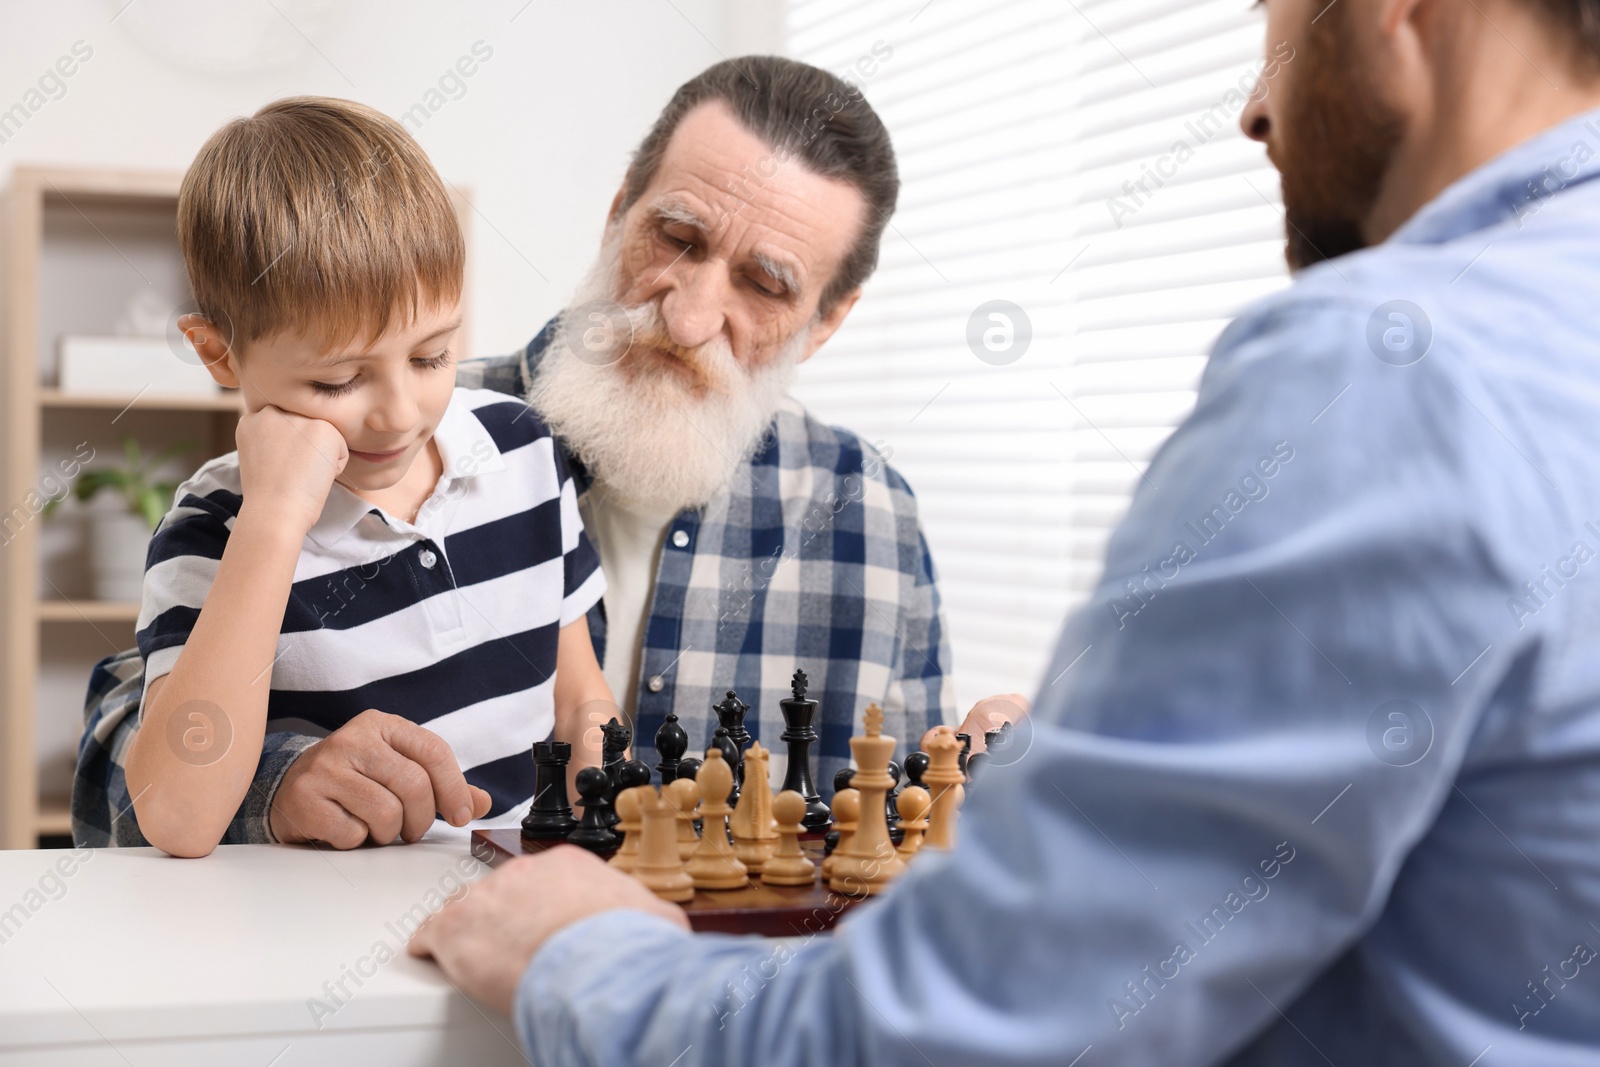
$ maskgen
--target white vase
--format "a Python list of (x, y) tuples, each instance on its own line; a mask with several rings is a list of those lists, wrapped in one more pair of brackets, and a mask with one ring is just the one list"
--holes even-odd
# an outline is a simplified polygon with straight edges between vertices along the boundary
[(147, 549), (152, 532), (142, 516), (128, 511), (94, 509), (89, 514), (89, 547), (93, 594), (96, 599), (118, 601), (140, 601), (142, 594), (142, 582)]

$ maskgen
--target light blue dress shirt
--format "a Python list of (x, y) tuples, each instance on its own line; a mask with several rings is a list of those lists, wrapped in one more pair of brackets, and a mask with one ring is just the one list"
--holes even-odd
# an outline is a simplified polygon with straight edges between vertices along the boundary
[(834, 935), (793, 942), (690, 935), (635, 911), (600, 914), (555, 935), (533, 960), (518, 991), (517, 1028), (538, 1064), (1012, 1065), (1594, 1065), (1600, 1059), (1600, 268), (1600, 111), (1552, 129), (1455, 182), (1383, 245), (1319, 265), (1233, 322), (1216, 344), (1193, 412), (1147, 468), (1093, 599), (1067, 621), (1029, 727), (970, 789), (954, 853), (922, 855), (892, 892), (846, 919)]

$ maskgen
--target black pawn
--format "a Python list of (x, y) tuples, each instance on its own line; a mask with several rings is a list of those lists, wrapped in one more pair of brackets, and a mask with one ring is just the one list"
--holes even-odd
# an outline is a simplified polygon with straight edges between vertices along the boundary
[(630, 759), (619, 764), (613, 776), (615, 787), (611, 790), (608, 800), (610, 808), (607, 817), (609, 825), (614, 829), (622, 819), (615, 809), (615, 799), (618, 794), (626, 789), (652, 784), (652, 776), (648, 765), (636, 759)]
[(930, 765), (930, 759), (926, 752), (918, 751), (908, 755), (905, 761), (904, 768), (907, 788), (914, 786), (927, 789), (926, 785), (923, 781), (923, 777)]
[(727, 728), (719, 726), (713, 733), (712, 746), (720, 750), (724, 759), (735, 772), (731, 791), (727, 803), (731, 806), (736, 806), (741, 792), (742, 760), (738, 749)]
[(792, 697), (779, 702), (786, 728), (780, 738), (788, 747), (786, 774), (781, 790), (798, 792), (806, 800), (806, 813), (801, 825), (806, 831), (817, 832), (825, 830), (832, 824), (831, 810), (818, 793), (811, 777), (810, 757), (811, 747), (820, 740), (814, 725), (819, 703), (806, 697), (807, 678), (803, 670), (797, 670), (792, 678)]
[(688, 748), (688, 738), (674, 713), (669, 712), (655, 735), (655, 747), (661, 759), (655, 767), (660, 774), (663, 788), (673, 782), (678, 776), (681, 761)]
[(717, 716), (721, 727), (726, 729), (735, 747), (736, 758), (731, 764), (734, 774), (735, 785), (734, 796), (738, 795), (744, 783), (744, 769), (741, 757), (753, 740), (745, 725), (745, 718), (750, 706), (738, 698), (736, 691), (728, 690), (723, 701), (712, 709)]
[(573, 815), (567, 792), (567, 770), (571, 754), (571, 745), (566, 742), (543, 741), (533, 744), (532, 753), (536, 767), (534, 784), (535, 794), (528, 813), (522, 822), (522, 837), (534, 840), (558, 840), (567, 837), (579, 824)]
[(609, 795), (611, 784), (606, 772), (600, 768), (586, 767), (578, 772), (575, 784), (583, 803), (584, 813), (576, 829), (567, 836), (566, 841), (602, 855), (614, 852), (620, 841), (606, 818), (612, 807)]
[[(836, 772), (833, 783), (835, 795), (840, 791), (849, 787), (855, 773), (853, 768), (846, 767)], [(837, 845), (841, 832), (834, 828), (826, 833), (824, 839), (825, 854), (831, 854)]]
[(902, 841), (904, 833), (897, 804), (898, 790), (903, 774), (900, 764), (890, 761), (886, 769), (893, 781), (885, 796), (886, 820), (891, 839), (897, 847)]
[(618, 791), (652, 784), (653, 780), (650, 768), (642, 760), (630, 759), (622, 763), (617, 773)]

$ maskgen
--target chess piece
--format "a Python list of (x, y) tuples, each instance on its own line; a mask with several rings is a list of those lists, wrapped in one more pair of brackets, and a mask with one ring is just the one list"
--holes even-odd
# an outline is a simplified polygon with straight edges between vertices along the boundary
[(892, 880), (905, 870), (905, 865), (896, 852), (888, 831), (886, 794), (894, 782), (887, 770), (896, 742), (894, 738), (882, 733), (883, 713), (877, 703), (869, 703), (864, 714), (865, 733), (850, 738), (850, 746), (858, 768), (850, 783), (860, 797), (860, 812), (857, 826), (849, 841), (842, 840), (833, 857), (835, 861), (829, 884), (831, 889), (840, 893), (873, 895), (884, 890)]
[(696, 780), (700, 801), (696, 812), (705, 824), (699, 844), (688, 862), (687, 868), (696, 889), (737, 889), (749, 883), (747, 868), (734, 854), (728, 838), (727, 819), (732, 810), (727, 803), (726, 797), (732, 786), (733, 774), (720, 749), (714, 747), (707, 750), (706, 759)]
[(610, 865), (626, 873), (633, 873), (640, 850), (641, 812), (642, 794), (649, 788), (643, 785), (624, 789), (617, 793), (614, 806), (619, 821), (614, 830), (622, 835), (621, 845), (609, 861)]
[(641, 761), (631, 759), (623, 761), (616, 765), (610, 776), (612, 787), (610, 794), (612, 809), (607, 816), (614, 831), (620, 822), (620, 814), (615, 807), (615, 799), (622, 791), (651, 784), (651, 776), (648, 766)]
[(602, 725), (602, 757), (601, 766), (607, 773), (612, 783), (614, 800), (616, 784), (616, 770), (626, 758), (626, 751), (631, 741), (631, 731), (614, 716), (608, 722)]
[(962, 786), (963, 776), (959, 768), (960, 743), (951, 727), (941, 725), (934, 730), (932, 738), (926, 743), (931, 765), (923, 777), (932, 798), (932, 808), (929, 827), (922, 847), (949, 849), (954, 847), (956, 812), (964, 794)]
[(900, 816), (897, 805), (897, 795), (903, 774), (901, 765), (891, 759), (886, 769), (893, 783), (885, 794), (886, 812), (886, 821), (890, 838), (893, 844), (897, 846), (901, 843), (903, 835)]
[(769, 754), (756, 740), (745, 754), (745, 783), (730, 822), (735, 854), (752, 875), (760, 873), (766, 860), (771, 857), (778, 843), (778, 835), (773, 825), (772, 800), (769, 784)]
[(986, 762), (988, 754), (986, 750), (970, 754), (966, 759), (965, 771), (968, 781), (975, 781), (980, 767)]
[(688, 748), (688, 738), (675, 713), (668, 712), (655, 736), (655, 748), (661, 758), (656, 767), (661, 776), (661, 786), (664, 788), (676, 779), (681, 760)]
[(772, 809), (776, 824), (779, 841), (772, 857), (767, 859), (761, 871), (762, 884), (776, 886), (810, 886), (816, 877), (816, 865), (800, 849), (799, 838), (808, 805), (802, 794), (792, 790), (784, 790), (773, 800)]
[(921, 847), (924, 835), (929, 825), (928, 815), (932, 802), (927, 790), (920, 786), (908, 785), (900, 794), (899, 805), (904, 833), (903, 838), (897, 849), (898, 854), (903, 861), (909, 862)]
[(960, 748), (957, 765), (964, 777), (967, 773), (967, 763), (971, 753), (971, 734), (959, 732), (954, 735), (960, 744)]
[(835, 791), (832, 808), (835, 830), (839, 834), (836, 845), (825, 857), (821, 870), (823, 882), (829, 883), (842, 850), (846, 847), (855, 832), (860, 811), (860, 795), (853, 787)]
[(820, 740), (814, 725), (819, 706), (818, 701), (806, 698), (807, 678), (803, 670), (796, 669), (791, 683), (792, 697), (779, 701), (786, 728), (779, 738), (788, 746), (786, 773), (782, 789), (799, 793), (805, 799), (806, 809), (803, 825), (809, 832), (827, 831), (832, 821), (831, 811), (819, 795), (813, 782), (810, 763), (812, 746)]
[(735, 797), (744, 784), (743, 754), (753, 740), (745, 725), (745, 717), (750, 705), (740, 700), (734, 690), (729, 690), (720, 704), (712, 706), (721, 727), (726, 729), (735, 747), (734, 755), (730, 764), (735, 770)]
[(924, 788), (923, 776), (929, 767), (929, 758), (926, 752), (917, 751), (908, 755), (904, 763), (904, 770), (906, 777), (906, 787), (914, 786)]
[(616, 772), (616, 778), (619, 790), (653, 784), (651, 772), (647, 764), (640, 760), (634, 759), (629, 759), (622, 762)]
[(677, 767), (676, 778), (681, 780), (695, 781), (703, 762), (696, 758), (686, 758), (681, 761)]
[(734, 776), (727, 802), (730, 807), (736, 806), (740, 795), (741, 787), (740, 777), (743, 771), (741, 750), (735, 743), (729, 730), (725, 727), (719, 726), (713, 732), (712, 746), (721, 752), (724, 762), (731, 768), (738, 768), (738, 773)]
[[(836, 799), (840, 792), (850, 788), (850, 782), (855, 772), (853, 768), (846, 767), (836, 772), (833, 781), (833, 792)], [(825, 850), (825, 856), (830, 855), (834, 852), (840, 839), (840, 832), (835, 821), (835, 826), (825, 834), (824, 840)]]
[(661, 899), (682, 903), (693, 899), (694, 881), (687, 871), (677, 848), (675, 823), (677, 810), (673, 802), (649, 785), (628, 791), (625, 796), (633, 800), (641, 821), (639, 852), (631, 873)]
[(986, 749), (991, 749), (1002, 743), (1002, 738), (1009, 728), (1011, 724), (1008, 722), (1002, 722), (1000, 726), (991, 730), (985, 731), (984, 736)]
[(663, 789), (663, 793), (675, 807), (676, 841), (680, 858), (686, 861), (691, 857), (700, 842), (695, 827), (695, 809), (699, 799), (699, 789), (693, 780), (679, 777)]
[(584, 814), (578, 826), (566, 838), (567, 842), (578, 845), (598, 854), (605, 855), (613, 851), (619, 843), (608, 819), (611, 808), (609, 796), (610, 781), (603, 768), (587, 767), (578, 772), (575, 784), (583, 804)]
[(578, 820), (574, 817), (567, 794), (567, 770), (571, 756), (571, 746), (568, 742), (540, 741), (531, 746), (535, 764), (534, 799), (522, 823), (522, 837), (531, 840), (557, 840), (566, 838), (578, 825)]

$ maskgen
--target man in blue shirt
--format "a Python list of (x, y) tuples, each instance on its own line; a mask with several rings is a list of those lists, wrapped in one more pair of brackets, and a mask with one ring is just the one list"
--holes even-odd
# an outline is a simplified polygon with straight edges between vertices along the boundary
[(510, 1010), (535, 1062), (573, 1064), (1338, 1064), (1571, 1065), (1600, 1063), (1600, 480), (1594, 468), (1600, 409), (1600, 5), (1591, 0), (1268, 0), (1268, 39), (1295, 52), (1242, 118), (1282, 171), (1295, 285), (1248, 310), (1218, 340), (1192, 416), (1157, 455), (1109, 549), (1105, 576), (1090, 603), (1068, 621), (1038, 701), (1027, 754), (972, 787), (955, 851), (918, 857), (900, 883), (827, 936), (796, 943), (688, 935), (673, 907), (590, 858), (565, 849), (505, 866), (431, 921), (414, 941), (466, 990)]

